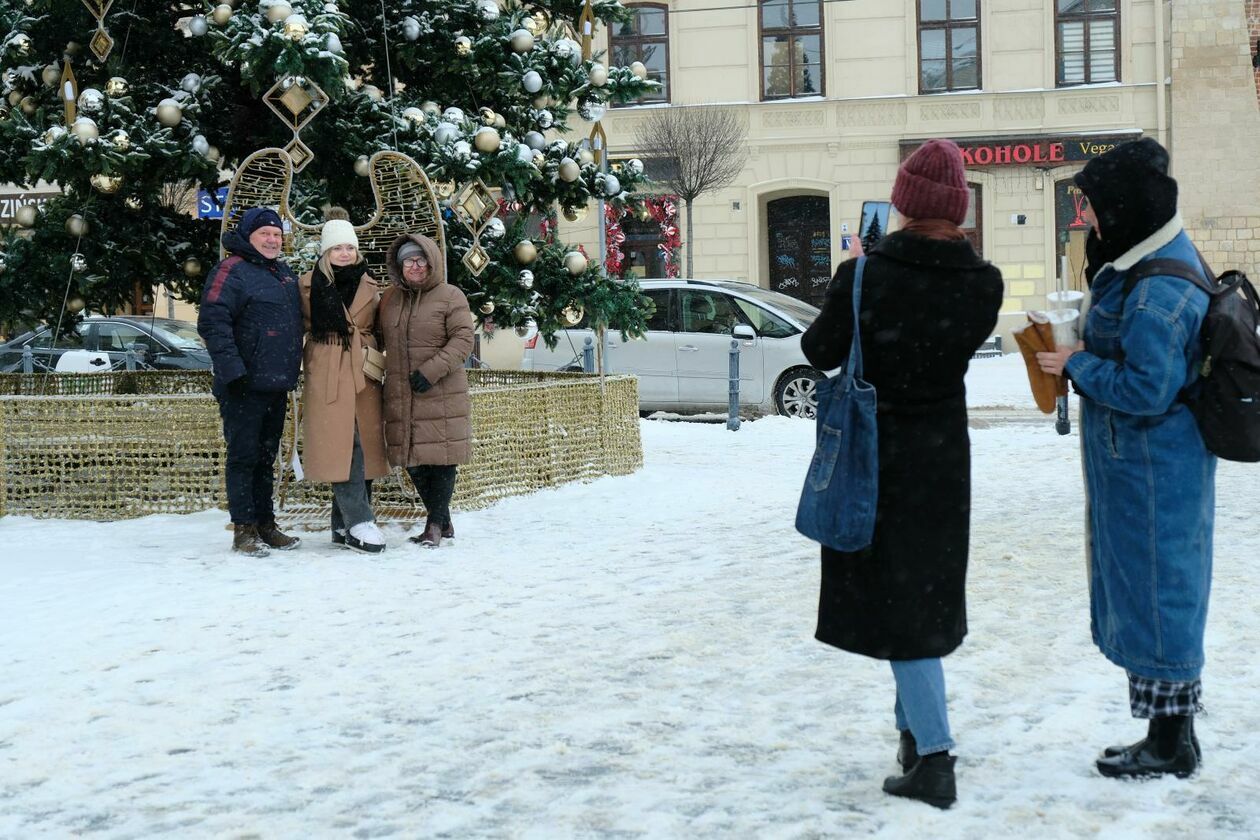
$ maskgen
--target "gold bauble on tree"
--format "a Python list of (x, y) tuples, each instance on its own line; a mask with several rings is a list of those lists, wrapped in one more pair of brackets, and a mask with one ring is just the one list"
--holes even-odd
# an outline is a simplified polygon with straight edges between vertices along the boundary
[(582, 274), (587, 270), (588, 265), (588, 261), (585, 255), (578, 251), (569, 251), (564, 258), (564, 265), (569, 274), (575, 276)]
[(20, 227), (28, 229), (34, 227), (38, 221), (41, 214), (39, 207), (34, 204), (24, 204), (15, 211), (15, 219)]
[(38, 106), (36, 100), (31, 96), (26, 96), (21, 98), (19, 104), (23, 113), (28, 116), (32, 116), (37, 112)]
[(580, 176), (580, 168), (577, 162), (568, 157), (564, 157), (560, 162), (558, 169), (558, 174), (561, 180), (570, 183), (575, 182)]
[(202, 266), (201, 261), (194, 257), (190, 257), (185, 260), (182, 265), (183, 272), (187, 277), (194, 278), (200, 276), (202, 272)]
[(474, 144), (478, 151), (485, 154), (490, 154), (496, 152), (500, 147), (501, 143), (501, 139), (497, 130), (492, 127), (487, 126), (483, 126), (476, 131), (474, 137)]
[(275, 2), (264, 10), (269, 23), (278, 23), (288, 18), (292, 13), (292, 7), (286, 2)]
[(119, 131), (109, 136), (110, 140), (116, 149), (123, 151), (129, 150), (131, 146), (130, 136), (124, 131)]
[(67, 301), (66, 308), (71, 314), (77, 314), (82, 311), (86, 306), (84, 299), (78, 296), (75, 296)]
[(367, 177), (370, 173), (370, 159), (365, 155), (361, 155), (354, 161), (354, 170), (356, 174), (361, 177)]
[(539, 30), (538, 22), (531, 16), (529, 17), (525, 17), (521, 22), (521, 26), (532, 35), (536, 35)]
[(517, 261), (522, 264), (527, 265), (533, 262), (537, 256), (537, 248), (531, 240), (521, 240), (514, 248), (514, 255)]
[(487, 301), (480, 306), (480, 313), (487, 315), (491, 314), (494, 310), (494, 303), (491, 301)]
[(479, 116), (482, 123), (487, 126), (493, 126), (495, 123), (496, 115), (494, 111), (487, 107), (482, 107), (479, 111)]
[(455, 52), (462, 57), (466, 57), (470, 55), (472, 50), (472, 40), (467, 36), (460, 35), (454, 41)]
[(283, 27), (283, 34), (292, 40), (297, 41), (301, 41), (309, 31), (309, 24), (305, 18), (299, 14), (295, 14), (289, 16), (285, 21)]
[(579, 222), (587, 216), (588, 210), (585, 205), (565, 208), (563, 211), (563, 215), (566, 220), (570, 222)]
[(584, 317), (584, 309), (580, 306), (574, 307), (570, 306), (561, 311), (561, 319), (567, 326), (572, 327), (580, 323)]
[(122, 187), (123, 179), (121, 175), (112, 175), (104, 173), (94, 173), (90, 179), (90, 183), (95, 189), (104, 194), (111, 194), (115, 193)]
[(632, 73), (641, 80), (646, 80), (648, 76), (648, 71), (645, 65), (639, 61), (635, 61), (630, 66)]
[(126, 96), (129, 91), (129, 84), (125, 78), (117, 76), (109, 78), (104, 87), (104, 91), (107, 96), (115, 98)]
[(43, 68), (41, 76), (43, 83), (48, 87), (57, 87), (62, 72), (61, 68), (54, 64), (49, 64)]
[(222, 3), (214, 8), (211, 17), (216, 25), (223, 26), (227, 25), (231, 18), (233, 13), (232, 7), (224, 3)]

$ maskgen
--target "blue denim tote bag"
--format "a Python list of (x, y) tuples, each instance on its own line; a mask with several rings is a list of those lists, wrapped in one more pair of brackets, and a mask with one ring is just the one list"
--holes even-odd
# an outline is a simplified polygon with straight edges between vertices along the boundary
[(799, 502), (795, 525), (799, 532), (813, 540), (838, 551), (853, 552), (870, 545), (873, 539), (878, 491), (878, 441), (875, 388), (862, 379), (863, 368), (859, 326), (859, 310), (865, 257), (860, 257), (856, 267), (852, 297), (854, 331), (849, 356), (839, 373), (817, 384), (816, 448)]

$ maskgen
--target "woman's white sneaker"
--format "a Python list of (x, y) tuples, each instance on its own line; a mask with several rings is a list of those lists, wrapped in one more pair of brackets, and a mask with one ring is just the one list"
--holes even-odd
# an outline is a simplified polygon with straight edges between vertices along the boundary
[(366, 553), (379, 553), (385, 550), (386, 546), (383, 534), (375, 523), (370, 521), (357, 524), (351, 527), (345, 538), (346, 547)]

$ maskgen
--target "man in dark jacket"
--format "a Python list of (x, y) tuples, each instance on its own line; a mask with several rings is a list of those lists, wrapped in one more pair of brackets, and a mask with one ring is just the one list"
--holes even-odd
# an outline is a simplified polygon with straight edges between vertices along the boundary
[(212, 389), (220, 407), (227, 450), (225, 470), (229, 510), (234, 527), (233, 550), (252, 556), (267, 556), (269, 548), (294, 549), (300, 541), (276, 528), (273, 505), (274, 467), (285, 422), (287, 393), (296, 387), (301, 363), (303, 327), (297, 277), (279, 257), (284, 243), (281, 217), (270, 208), (252, 208), (244, 213), (236, 230), (223, 235), (223, 245), (229, 256), (215, 265), (203, 293), (197, 327), (212, 357), (214, 376)]

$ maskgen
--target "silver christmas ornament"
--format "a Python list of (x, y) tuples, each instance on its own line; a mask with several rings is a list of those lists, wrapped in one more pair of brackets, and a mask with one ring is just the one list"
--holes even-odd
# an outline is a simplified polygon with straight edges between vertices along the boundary
[(180, 86), (184, 91), (194, 94), (200, 90), (202, 83), (202, 79), (200, 75), (190, 72), (181, 79)]
[(647, 80), (648, 72), (646, 67), (641, 61), (635, 61), (630, 66), (631, 72), (640, 79)]
[(518, 161), (522, 163), (531, 163), (534, 152), (530, 147), (524, 144), (518, 144), (516, 154)]
[(427, 115), (439, 116), (441, 113), (441, 107), (435, 102), (430, 100), (422, 103), (420, 107), (423, 112)]
[(328, 33), (325, 44), (328, 52), (335, 54), (341, 54), (343, 51), (343, 46), (337, 33)]
[(221, 154), (220, 150), (213, 144), (209, 146), (209, 147), (205, 155), (207, 159), (213, 162), (217, 162), (220, 160)]
[(614, 175), (610, 173), (605, 175), (603, 184), (604, 194), (610, 197), (615, 196), (621, 192), (621, 186), (618, 178)]
[(460, 35), (454, 41), (455, 50), (457, 54), (462, 57), (466, 57), (471, 54), (472, 48), (472, 40), (467, 36)]
[(421, 31), (421, 26), (418, 20), (410, 16), (403, 19), (402, 24), (402, 29), (404, 37), (409, 41), (415, 41), (420, 37)]
[(527, 29), (518, 29), (513, 32), (510, 37), (510, 44), (513, 51), (517, 53), (524, 53), (533, 49), (535, 42), (534, 36)]
[(478, 11), (483, 20), (490, 22), (498, 19), (500, 15), (500, 10), (496, 0), (479, 0), (477, 5)]
[(527, 290), (532, 288), (534, 283), (534, 275), (532, 271), (527, 269), (520, 271), (518, 276), (521, 287)]
[(602, 119), (606, 112), (606, 107), (603, 102), (596, 100), (588, 100), (582, 110), (584, 118), (590, 122), (598, 122)]
[(70, 258), (70, 266), (73, 271), (77, 273), (81, 273), (87, 270), (88, 266), (86, 258), (80, 253), (74, 253)]
[(105, 103), (105, 96), (99, 90), (89, 87), (81, 90), (77, 102), (77, 109), (85, 114), (98, 114), (104, 109)]
[(538, 111), (536, 117), (536, 121), (539, 127), (545, 130), (551, 128), (554, 122), (554, 118), (552, 114), (549, 110), (544, 109)]
[(7, 256), (4, 252), (0, 252), (0, 274), (3, 274), (6, 269), (7, 271)]
[(86, 145), (98, 139), (99, 135), (99, 130), (97, 124), (90, 118), (81, 116), (76, 119), (71, 127), (71, 131), (82, 145)]
[(82, 237), (88, 234), (90, 226), (84, 217), (78, 214), (74, 214), (67, 217), (65, 224), (66, 231), (70, 236), (77, 237)]
[(522, 85), (525, 91), (531, 94), (539, 93), (543, 86), (543, 81), (541, 76), (537, 71), (529, 70), (522, 77)]
[(268, 6), (264, 4), (264, 8), (261, 10), (265, 13), (267, 20), (271, 23), (278, 23), (285, 20), (293, 13), (289, 3), (281, 1), (282, 2), (275, 2)]
[(422, 125), (425, 121), (425, 114), (420, 108), (413, 106), (405, 108), (402, 112), (402, 117), (409, 122), (417, 126)]
[(115, 148), (121, 151), (127, 151), (131, 146), (131, 142), (128, 134), (123, 131), (117, 131), (109, 138)]
[(442, 115), (442, 119), (447, 122), (455, 124), (463, 123), (465, 117), (464, 113), (460, 108), (452, 106), (447, 108)]
[(182, 110), (178, 102), (170, 98), (162, 100), (157, 107), (156, 114), (158, 121), (164, 126), (169, 128), (177, 126), (182, 121)]
[(644, 171), (644, 165), (642, 161), (636, 158), (637, 159), (630, 159), (625, 165), (628, 171), (635, 175), (642, 175)]
[(189, 32), (195, 37), (200, 37), (205, 35), (209, 29), (207, 19), (201, 15), (196, 15), (189, 21), (188, 26)]
[(448, 122), (440, 122), (434, 132), (434, 139), (437, 144), (444, 146), (453, 143), (460, 135), (460, 130), (454, 125)]
[(488, 222), (484, 230), (484, 234), (490, 238), (497, 239), (505, 235), (506, 230), (505, 225), (502, 219), (495, 217)]
[(60, 125), (55, 124), (50, 126), (43, 134), (42, 139), (45, 145), (52, 145), (66, 134), (66, 130)]
[(467, 140), (459, 140), (454, 143), (453, 148), (455, 154), (460, 157), (465, 158), (470, 157), (472, 153), (472, 146)]
[(599, 63), (594, 63), (591, 68), (588, 75), (588, 79), (591, 85), (595, 87), (602, 87), (608, 82), (608, 72), (606, 67)]
[(539, 131), (530, 131), (525, 134), (523, 139), (526, 145), (533, 150), (542, 150), (545, 146), (545, 137)]
[(119, 175), (109, 175), (102, 173), (95, 173), (90, 178), (90, 182), (93, 187), (103, 194), (112, 194), (117, 192), (121, 187), (123, 183), (123, 178)]
[(15, 219), (20, 227), (28, 229), (34, 227), (38, 221), (41, 214), (39, 207), (34, 204), (24, 204), (17, 209), (15, 213)]
[(192, 139), (192, 149), (198, 154), (204, 157), (208, 157), (210, 145), (203, 135), (197, 134)]

